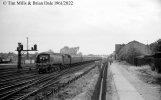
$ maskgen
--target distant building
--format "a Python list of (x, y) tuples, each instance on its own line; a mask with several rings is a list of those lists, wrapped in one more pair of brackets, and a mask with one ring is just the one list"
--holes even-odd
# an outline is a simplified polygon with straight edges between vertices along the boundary
[(10, 52), (8, 53), (0, 53), (0, 61), (4, 61), (13, 62), (11, 63), (17, 62), (17, 54)]
[(115, 59), (119, 58), (118, 57), (118, 54), (121, 49), (126, 45), (124, 44), (115, 44)]
[(25, 64), (34, 63), (35, 63), (36, 55), (38, 54), (29, 54), (29, 59), (27, 59), (27, 55), (26, 54), (22, 55), (22, 57), (21, 63)]

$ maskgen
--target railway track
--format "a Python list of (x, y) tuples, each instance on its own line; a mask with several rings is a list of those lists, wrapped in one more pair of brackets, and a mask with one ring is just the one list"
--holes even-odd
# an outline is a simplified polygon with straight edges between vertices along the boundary
[(50, 86), (50, 85), (57, 84), (55, 83), (59, 81), (57, 79), (61, 76), (68, 73), (79, 69), (83, 67), (77, 68), (78, 67), (73, 67), (62, 71), (48, 74), (43, 74), (43, 76), (41, 76), (41, 77), (28, 80), (16, 83), (16, 84), (8, 86), (6, 86), (0, 89), (0, 100), (8, 100), (6, 99), (13, 100), (22, 100), (28, 97), (29, 96), (33, 95), (41, 90)]
[(23, 74), (29, 73), (33, 73), (36, 72), (36, 69), (32, 70), (32, 71), (27, 68), (24, 69), (23, 69), (20, 71), (16, 70), (18, 69), (10, 71), (6, 70), (4, 71), (0, 71), (0, 78), (1, 80), (0, 81), (3, 80), (13, 77), (20, 76)]
[[(33, 71), (31, 72), (26, 72), (14, 73), (6, 75), (1, 76), (0, 79), (0, 85), (6, 83), (9, 83), (7, 82), (13, 81), (14, 82), (16, 80), (21, 80), (22, 79), (23, 80), (28, 77), (29, 77), (33, 75), (38, 73), (34, 73), (37, 71)], [(0, 86), (0, 87), (1, 87), (2, 86)]]
[[(9, 65), (11, 66), (7, 65), (0, 65), (0, 72), (3, 73), (8, 72), (17, 71), (17, 65)], [(22, 65), (23, 70), (26, 70), (30, 68), (35, 69), (36, 68), (35, 65)]]
[[(31, 92), (21, 97), (16, 99), (17, 100), (22, 100), (26, 99), (31, 100), (42, 100), (48, 98), (48, 96), (53, 95), (51, 94), (56, 94), (61, 89), (68, 85), (79, 78), (86, 74), (90, 71), (96, 67), (94, 66), (91, 68), (90, 68), (84, 72), (67, 81), (68, 82), (60, 83), (61, 79), (55, 79), (57, 80), (53, 79), (55, 80), (49, 80), (49, 82), (46, 82), (46, 83), (42, 85), (38, 88)], [(63, 72), (63, 74), (61, 74), (61, 76), (64, 75), (71, 73), (73, 73), (73, 71), (76, 71), (80, 69), (81, 68), (77, 68), (75, 69), (69, 71), (71, 72), (67, 71)], [(36, 96), (30, 97), (30, 96), (34, 94), (38, 94)], [(40, 94), (44, 94), (40, 96), (39, 94)], [(43, 90), (43, 93), (42, 92), (41, 90)], [(40, 92), (38, 95), (39, 90)]]
[(13, 78), (14, 77), (4, 80), (0, 81), (0, 90), (1, 92), (1, 88), (6, 87), (12, 86), (13, 84), (16, 85), (16, 84), (21, 82), (22, 81), (32, 79), (37, 77), (41, 77), (40, 76), (39, 74), (29, 74), (27, 75), (22, 76), (24, 75), (21, 76), (23, 77), (19, 77)]
[(106, 84), (107, 74), (108, 62), (104, 63), (101, 67), (101, 69), (99, 77), (97, 83), (95, 87), (95, 90), (91, 98), (93, 100), (106, 100), (106, 88), (107, 82)]
[[(0, 98), (1, 96), (0, 100), (4, 100), (8, 99), (15, 94), (23, 90), (24, 89), (25, 89), (33, 85), (46, 80), (49, 79), (49, 78), (51, 74), (46, 74), (48, 75), (44, 75), (40, 77), (32, 79), (25, 81), (20, 82), (16, 84), (12, 85), (2, 88), (1, 87)], [(53, 72), (52, 74), (54, 74)]]
[(101, 82), (100, 91), (99, 96), (99, 100), (106, 100), (106, 87), (107, 83), (106, 85), (107, 73), (108, 63), (106, 63), (103, 68), (102, 70), (102, 74), (101, 77), (102, 75)]

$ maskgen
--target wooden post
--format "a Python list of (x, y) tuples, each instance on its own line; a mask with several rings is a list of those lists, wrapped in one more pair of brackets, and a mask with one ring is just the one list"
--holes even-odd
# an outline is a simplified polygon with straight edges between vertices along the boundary
[(21, 63), (21, 50), (18, 50), (18, 66), (17, 64), (18, 70), (22, 68)]

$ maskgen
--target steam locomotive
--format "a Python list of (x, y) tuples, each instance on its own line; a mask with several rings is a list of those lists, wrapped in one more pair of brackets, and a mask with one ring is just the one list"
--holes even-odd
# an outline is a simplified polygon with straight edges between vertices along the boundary
[(38, 54), (36, 58), (36, 68), (37, 68), (39, 73), (47, 72), (51, 72), (64, 69), (65, 67), (69, 67), (74, 64), (77, 64), (86, 62), (90, 62), (94, 61), (101, 60), (101, 57), (95, 56), (83, 56), (73, 55), (65, 54), (57, 53), (47, 52), (43, 52), (39, 54)]

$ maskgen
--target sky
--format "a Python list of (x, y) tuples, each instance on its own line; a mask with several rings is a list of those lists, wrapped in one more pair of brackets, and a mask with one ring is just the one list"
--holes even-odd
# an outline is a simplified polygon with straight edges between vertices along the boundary
[[(29, 39), (29, 48), (35, 44), (39, 45), (38, 46), (38, 52), (42, 52), (51, 49), (55, 52), (59, 52), (59, 50), (65, 46), (71, 47), (75, 47), (79, 46), (81, 50), (78, 50), (84, 54), (108, 54), (112, 53), (115, 49), (115, 44), (127, 43), (134, 40), (138, 41), (145, 44), (149, 44), (161, 38), (161, 0), (70, 0), (74, 4), (72, 5), (17, 5), (18, 0), (0, 0), (0, 52), (15, 52), (19, 41), (24, 45), (25, 50), (27, 46), (27, 41), (26, 37), (30, 38)], [(53, 2), (62, 0), (35, 0), (40, 2), (49, 1)], [(15, 5), (9, 5), (9, 1), (15, 2)], [(34, 0), (23, 0), (29, 2), (33, 2)]]

